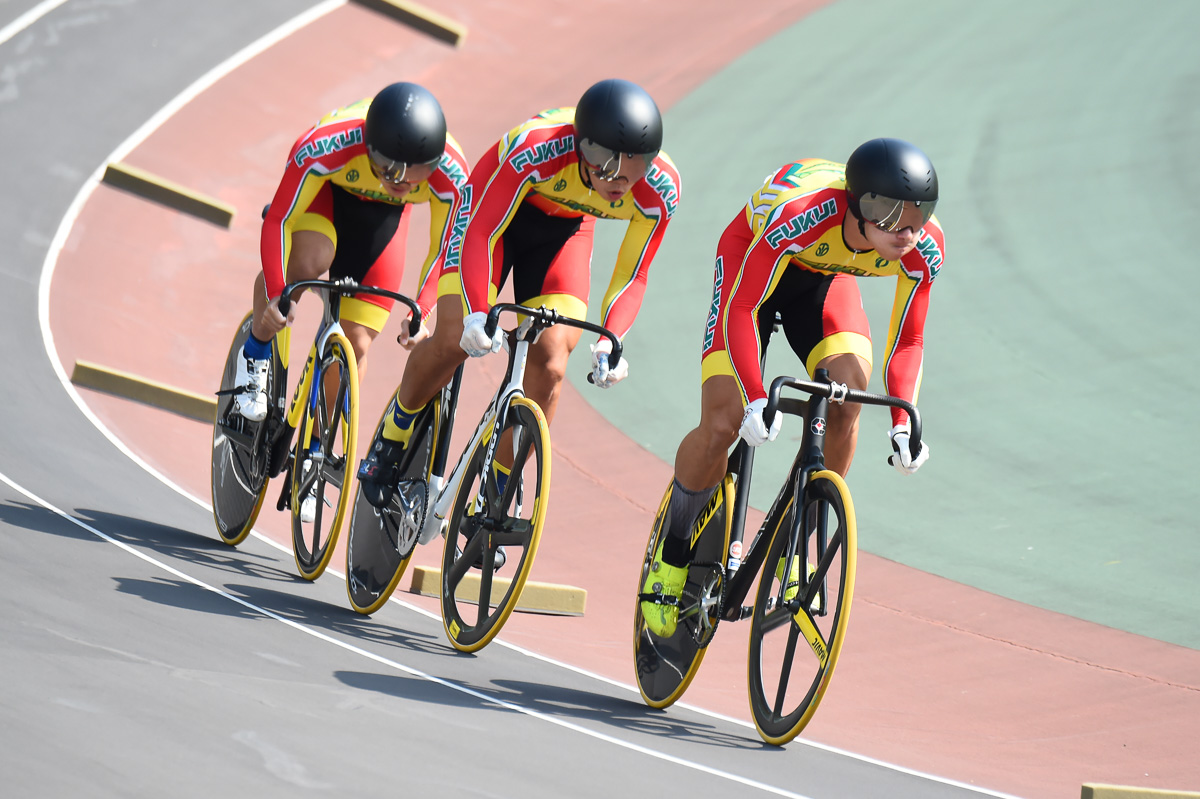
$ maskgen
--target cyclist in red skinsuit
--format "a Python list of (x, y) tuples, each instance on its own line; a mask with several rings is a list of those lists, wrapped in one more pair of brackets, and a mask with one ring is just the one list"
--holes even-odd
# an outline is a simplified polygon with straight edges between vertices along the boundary
[[(500, 350), (502, 330), (490, 338), (483, 332), (483, 319), (505, 280), (511, 274), (515, 301), (534, 308), (543, 305), (580, 319), (587, 310), (593, 230), (596, 218), (628, 220), (627, 230), (601, 309), (602, 323), (620, 338), (628, 332), (642, 301), (648, 270), (680, 198), (679, 173), (661, 149), (661, 115), (647, 92), (627, 81), (607, 80), (590, 87), (576, 107), (546, 111), (509, 131), (474, 167), (463, 198), (439, 287), (438, 323), (432, 337), (413, 349), (380, 438), (376, 440), (358, 475), (366, 498), (378, 507), (388, 503), (395, 485), (395, 468), (411, 431), (411, 421), (449, 379), (468, 354), (477, 357)], [(576, 327), (560, 326), (547, 329), (530, 348), (525, 391), (552, 420), (568, 358), (582, 334)], [(627, 360), (609, 370), (609, 342), (602, 338), (593, 348), (593, 378), (606, 389), (627, 376)]]
[[(431, 208), (430, 250), (422, 269), (418, 300), (424, 318), (431, 312), (452, 216), (466, 181), (467, 165), (459, 145), (447, 133), (443, 113), (433, 94), (413, 83), (395, 83), (368, 99), (329, 113), (297, 141), (290, 152), (284, 174), (264, 219), (260, 243), (263, 270), (255, 279), (253, 331), (240, 362), (236, 384), (247, 388), (235, 398), (238, 411), (251, 420), (260, 421), (266, 414), (265, 389), (271, 338), (292, 320), (278, 313), (278, 299), (285, 282), (317, 278), (328, 270), (332, 278), (348, 276), (361, 283), (398, 291), (402, 274), (407, 224), (404, 211), (411, 203), (428, 203)], [(355, 351), (361, 380), (369, 346), (386, 321), (393, 303), (390, 299), (365, 296), (342, 300), (342, 325)], [(409, 346), (428, 334), (424, 329)]]
[[(937, 199), (937, 176), (927, 156), (909, 143), (894, 139), (875, 139), (857, 148), (845, 166), (816, 158), (787, 164), (771, 175), (724, 231), (717, 250), (712, 310), (706, 326), (702, 367), (702, 408), (700, 425), (686, 435), (678, 450), (665, 534), (642, 593), (677, 597), (686, 581), (689, 556), (688, 527), (726, 473), (728, 451), (739, 435), (754, 447), (777, 437), (783, 415), (777, 413), (769, 430), (762, 417), (766, 399), (760, 365), (778, 311), (789, 343), (811, 374), (825, 368), (833, 381), (865, 391), (872, 367), (870, 331), (855, 277), (896, 275), (897, 287), (885, 349), (884, 392), (915, 402), (922, 374), (923, 334), (930, 289), (944, 262), (944, 237), (933, 212)], [(845, 476), (853, 459), (858, 433), (858, 405), (831, 403), (825, 436), (826, 467)], [(907, 413), (894, 408), (890, 433), (896, 469), (911, 475), (929, 458), (925, 443), (915, 459), (910, 455)], [(674, 632), (678, 611), (672, 604), (646, 600), (640, 605), (650, 631), (668, 637)]]

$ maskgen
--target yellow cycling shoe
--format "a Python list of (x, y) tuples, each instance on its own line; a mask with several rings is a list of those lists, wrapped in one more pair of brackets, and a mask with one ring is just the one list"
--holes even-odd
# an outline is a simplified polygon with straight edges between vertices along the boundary
[(665, 638), (672, 636), (675, 632), (679, 613), (678, 603), (687, 580), (688, 566), (676, 567), (664, 562), (662, 558), (662, 542), (660, 544), (642, 589), (641, 613), (650, 632), (657, 636)]

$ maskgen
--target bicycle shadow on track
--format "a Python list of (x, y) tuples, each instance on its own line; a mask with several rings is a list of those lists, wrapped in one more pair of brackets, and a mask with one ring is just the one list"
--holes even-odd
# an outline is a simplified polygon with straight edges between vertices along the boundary
[[(455, 654), (441, 635), (403, 629), (357, 613), (348, 607), (330, 603), (327, 599), (250, 585), (225, 585), (224, 590), (248, 603), (314, 630), (336, 637), (345, 637), (358, 647), (373, 644), (400, 649), (408, 653), (420, 653), (450, 656)], [(316, 590), (314, 584), (294, 575), (294, 582), (299, 590)]]
[(675, 740), (728, 748), (757, 750), (764, 748), (764, 743), (749, 731), (744, 738), (718, 728), (717, 722), (695, 717), (695, 713), (654, 709), (636, 700), (609, 696), (563, 686), (502, 679), (491, 683), (508, 694), (498, 698), (544, 714), (561, 716), (577, 720), (590, 720), (626, 731), (646, 733), (655, 736), (665, 736)]
[(112, 538), (125, 544), (143, 547), (160, 555), (219, 570), (279, 582), (296, 580), (298, 575), (283, 567), (269, 554), (259, 554), (244, 548), (240, 549), (228, 546), (214, 537), (144, 519), (90, 509), (76, 509), (76, 517)]
[(333, 675), (350, 688), (378, 693), (394, 698), (438, 705), (469, 708), (487, 704), (509, 712), (516, 712), (509, 705), (548, 716), (555, 716), (581, 724), (589, 723), (621, 731), (735, 749), (757, 750), (765, 747), (757, 738), (736, 736), (720, 730), (715, 723), (667, 714), (624, 698), (552, 685), (520, 681), (495, 680), (490, 687), (453, 680), (445, 680), (462, 691), (442, 685), (445, 690), (431, 690), (429, 681), (415, 677), (374, 672), (340, 671)]

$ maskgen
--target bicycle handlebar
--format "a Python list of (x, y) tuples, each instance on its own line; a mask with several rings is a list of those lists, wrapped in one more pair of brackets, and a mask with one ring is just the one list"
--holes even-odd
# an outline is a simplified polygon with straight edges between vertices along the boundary
[(345, 277), (337, 280), (312, 280), (298, 281), (285, 286), (279, 298), (278, 307), (281, 314), (286, 318), (292, 303), (291, 295), (297, 290), (311, 288), (315, 288), (337, 293), (347, 297), (359, 294), (366, 294), (390, 298), (409, 307), (412, 313), (409, 323), (409, 334), (416, 337), (421, 327), (421, 315), (420, 308), (416, 301), (402, 294), (377, 287), (359, 284), (351, 278)]
[(906, 411), (910, 418), (910, 434), (909, 449), (913, 458), (917, 457), (921, 449), (922, 426), (919, 412), (913, 404), (896, 397), (846, 388), (844, 384), (805, 381), (781, 375), (772, 382), (768, 394), (768, 401), (763, 413), (763, 421), (768, 431), (773, 423), (775, 412), (780, 412), (781, 399), (780, 395), (782, 388), (787, 387), (826, 397), (836, 401), (835, 393), (844, 401), (849, 401), (867, 405), (897, 407)]
[(508, 312), (523, 314), (534, 320), (534, 326), (544, 329), (557, 324), (563, 324), (592, 332), (607, 338), (612, 345), (609, 361), (610, 369), (615, 369), (621, 358), (623, 347), (616, 335), (603, 326), (563, 315), (555, 310), (542, 307), (535, 309), (520, 305), (508, 303), (498, 303), (490, 309), (485, 325), (485, 333), (490, 337), (494, 335), (499, 322), (499, 313)]

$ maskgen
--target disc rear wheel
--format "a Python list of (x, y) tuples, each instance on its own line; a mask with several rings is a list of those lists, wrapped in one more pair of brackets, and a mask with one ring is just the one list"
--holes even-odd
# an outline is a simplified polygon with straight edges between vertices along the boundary
[(231, 393), (235, 388), (237, 365), (250, 332), (252, 315), (247, 314), (235, 333), (226, 358), (216, 402), (211, 467), (211, 494), (214, 519), (220, 539), (231, 546), (239, 545), (248, 535), (256, 520), (266, 494), (268, 479), (268, 433), (278, 422), (278, 405), (286, 379), (276, 346), (272, 342), (272, 361), (268, 376), (268, 418), (262, 422), (252, 422), (242, 417), (234, 407), (235, 394)]
[[(400, 464), (399, 486), (386, 508), (376, 508), (367, 501), (360, 484), (356, 490), (347, 536), (346, 567), (347, 591), (352, 609), (363, 614), (372, 614), (384, 605), (396, 589), (411, 560), (429, 502), (429, 480), (433, 454), (438, 438), (445, 431), (444, 397), (439, 393), (413, 422), (412, 434)], [(379, 437), (390, 402), (377, 426), (372, 441)]]
[[(724, 588), (730, 528), (729, 508), (733, 500), (733, 479), (727, 476), (701, 518), (702, 526), (692, 552), (692, 560), (681, 598), (680, 614), (675, 633), (665, 638), (655, 635), (647, 628), (639, 600), (635, 605), (634, 630), (634, 661), (637, 682), (645, 704), (657, 708), (667, 708), (681, 697), (697, 674), (718, 623)], [(670, 485), (660, 505), (648, 543), (637, 588), (640, 595), (662, 538), (672, 490)]]

